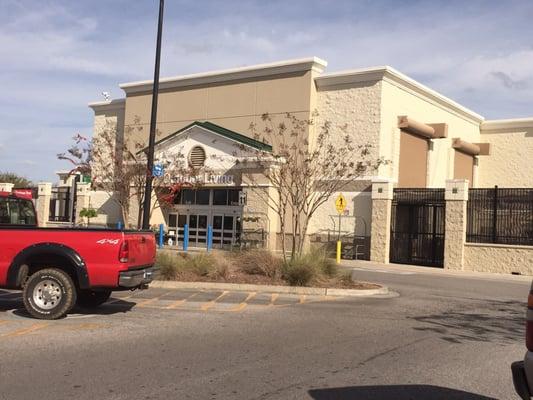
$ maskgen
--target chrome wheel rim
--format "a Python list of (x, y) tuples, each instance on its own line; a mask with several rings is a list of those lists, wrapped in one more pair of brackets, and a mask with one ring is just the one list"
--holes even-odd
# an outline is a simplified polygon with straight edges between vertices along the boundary
[(57, 306), (60, 302), (63, 294), (61, 289), (58, 283), (52, 280), (47, 279), (40, 282), (36, 285), (33, 291), (33, 301), (38, 307), (42, 309), (49, 310)]

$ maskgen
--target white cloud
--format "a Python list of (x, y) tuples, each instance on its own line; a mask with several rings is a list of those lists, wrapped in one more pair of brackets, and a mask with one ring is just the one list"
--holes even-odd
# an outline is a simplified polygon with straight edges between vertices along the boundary
[(25, 160), (21, 160), (20, 163), (26, 166), (33, 166), (37, 165), (37, 162), (33, 160), (29, 160), (27, 159)]
[[(335, 0), (335, 7), (321, 0), (280, 1), (187, 1), (166, 2), (162, 56), (162, 77), (316, 55), (329, 61), (328, 71), (379, 65), (390, 65), (489, 118), (503, 118), (531, 115), (533, 100), (533, 48), (530, 42), (533, 32), (530, 20), (533, 10), (533, 2), (513, 1), (502, 3), (473, 0), (467, 3), (450, 1), (416, 2), (399, 5), (394, 1), (369, 1)], [(16, 165), (25, 174), (35, 180), (53, 178), (53, 171), (62, 167), (54, 155), (66, 148), (74, 132), (90, 133), (93, 118), (86, 102), (99, 99), (102, 91), (110, 91), (113, 98), (124, 96), (117, 83), (152, 78), (157, 10), (153, 2), (132, 2), (128, 0), (105, 1), (105, 7), (94, 6), (94, 2), (3, 0), (0, 5), (0, 118), (2, 125), (0, 132), (0, 170)], [(19, 162), (16, 154), (25, 154), (25, 160), (37, 163), (41, 168)], [(439, 15), (437, 21), (427, 15)]]

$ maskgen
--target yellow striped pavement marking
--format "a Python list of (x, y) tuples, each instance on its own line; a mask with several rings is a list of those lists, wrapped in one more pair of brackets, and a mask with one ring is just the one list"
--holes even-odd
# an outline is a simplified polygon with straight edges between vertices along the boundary
[(45, 328), (50, 324), (46, 323), (37, 323), (25, 328), (19, 329), (9, 333), (3, 335), (3, 337), (11, 337), (22, 336), (41, 329)]
[(271, 296), (271, 300), (269, 306), (273, 306), (276, 304), (274, 304), (277, 299), (279, 296), (280, 295), (276, 293), (272, 293)]
[(203, 292), (199, 291), (194, 293), (193, 293), (184, 299), (178, 300), (165, 307), (162, 308), (164, 309), (173, 309), (178, 307), (186, 302), (190, 299)]
[(147, 299), (138, 303), (136, 303), (136, 307), (147, 307), (148, 305), (157, 301), (160, 300), (161, 297), (171, 292), (169, 291), (168, 291), (158, 296), (151, 299)]
[(221, 294), (216, 298), (202, 305), (201, 308), (203, 311), (207, 311), (215, 305), (216, 301), (220, 299), (228, 293), (230, 292), (228, 291), (223, 291), (223, 293)]
[(258, 292), (249, 292), (247, 297), (239, 304), (237, 306), (227, 310), (223, 310), (223, 311), (232, 312), (239, 312), (243, 310), (248, 306), (247, 302), (254, 297), (257, 293)]

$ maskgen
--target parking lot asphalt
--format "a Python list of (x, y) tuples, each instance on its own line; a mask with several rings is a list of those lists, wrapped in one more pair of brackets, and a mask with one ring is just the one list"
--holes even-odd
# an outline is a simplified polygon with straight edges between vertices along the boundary
[(206, 290), (186, 290), (150, 289), (146, 291), (115, 293), (110, 301), (95, 311), (77, 309), (64, 320), (42, 321), (28, 318), (22, 309), (20, 294), (0, 290), (0, 383), (0, 399), (96, 399), (412, 399), (460, 399), (465, 400), (514, 399), (510, 371), (510, 363), (524, 356), (524, 314), (528, 285), (524, 283), (398, 274), (367, 270), (355, 270), (361, 278), (386, 284), (400, 293), (399, 297), (377, 298), (349, 298)]

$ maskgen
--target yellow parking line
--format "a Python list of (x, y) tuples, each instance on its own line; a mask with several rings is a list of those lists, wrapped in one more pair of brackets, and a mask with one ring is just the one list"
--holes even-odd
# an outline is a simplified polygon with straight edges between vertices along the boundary
[(274, 304), (277, 299), (279, 296), (280, 295), (276, 293), (272, 293), (271, 296), (271, 300), (269, 306), (273, 306), (276, 304)]
[(13, 321), (4, 320), (0, 320), (0, 325), (12, 322)]
[(218, 300), (224, 296), (228, 293), (230, 292), (226, 291), (223, 291), (223, 293), (213, 300), (207, 302), (201, 306), (201, 308), (203, 311), (207, 311), (208, 310), (214, 306), (217, 300)]
[(27, 334), (47, 327), (49, 323), (39, 323), (28, 326), (30, 327), (20, 329), (3, 335), (3, 337), (9, 337), (22, 336)]
[(161, 297), (171, 292), (165, 292), (159, 296), (155, 297), (154, 298), (145, 300), (138, 303), (136, 303), (136, 307), (146, 307), (147, 305), (157, 301), (160, 300)]
[(194, 297), (200, 293), (202, 293), (201, 290), (190, 295), (186, 298), (184, 299), (178, 300), (163, 308), (166, 309), (173, 309), (178, 307), (183, 304), (190, 299)]
[(240, 304), (233, 308), (224, 311), (233, 312), (239, 312), (243, 310), (248, 306), (247, 302), (257, 294), (257, 292), (249, 292), (248, 295)]
[(81, 323), (83, 324), (72, 325), (63, 327), (64, 330), (73, 331), (90, 330), (102, 328), (106, 325), (103, 324), (95, 323)]
[(146, 307), (147, 305), (156, 301), (160, 298), (157, 297), (155, 298), (149, 299), (142, 301), (138, 303), (136, 303), (136, 307)]

